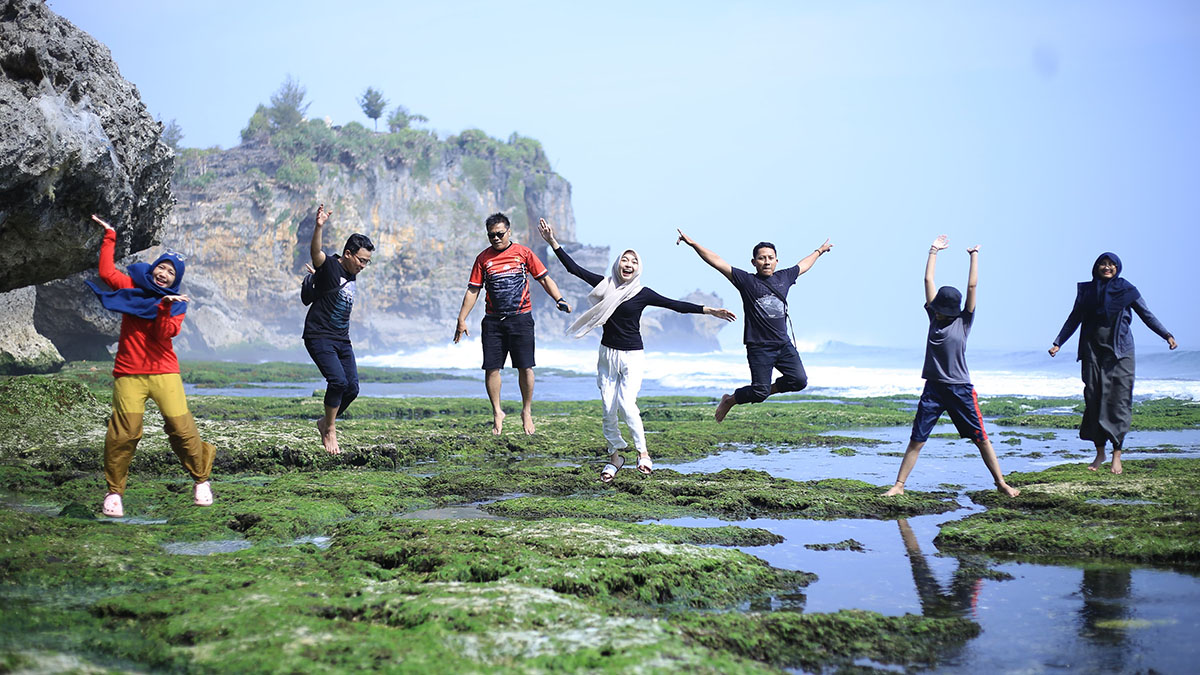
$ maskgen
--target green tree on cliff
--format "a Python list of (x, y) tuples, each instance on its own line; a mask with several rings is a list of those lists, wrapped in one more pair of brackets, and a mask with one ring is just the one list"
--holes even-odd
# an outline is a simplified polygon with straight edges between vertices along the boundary
[(377, 121), (382, 115), (388, 102), (383, 96), (381, 92), (369, 86), (358, 101), (363, 113), (375, 123), (375, 129), (377, 132)]
[(174, 118), (164, 125), (162, 133), (162, 141), (174, 150), (178, 150), (180, 142), (184, 135), (181, 127)]
[(410, 123), (417, 122), (428, 122), (428, 118), (423, 115), (410, 113), (404, 105), (398, 105), (397, 106), (387, 120), (389, 131), (394, 133), (409, 127)]
[(289, 74), (286, 80), (270, 98), (271, 106), (267, 110), (268, 117), (274, 127), (282, 129), (297, 126), (303, 119), (309, 104), (304, 101), (306, 90)]

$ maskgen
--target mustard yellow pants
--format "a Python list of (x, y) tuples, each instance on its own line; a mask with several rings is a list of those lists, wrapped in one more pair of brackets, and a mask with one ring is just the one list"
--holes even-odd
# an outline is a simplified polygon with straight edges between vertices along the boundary
[(164, 431), (168, 434), (170, 445), (184, 467), (197, 483), (209, 480), (215, 452), (214, 446), (201, 440), (192, 415), (188, 410), (181, 377), (178, 373), (145, 375), (125, 375), (115, 379), (113, 389), (113, 411), (108, 423), (105, 442), (104, 469), (109, 493), (124, 494), (129, 467), (137, 445), (143, 434), (143, 421), (146, 398), (153, 398), (164, 418)]

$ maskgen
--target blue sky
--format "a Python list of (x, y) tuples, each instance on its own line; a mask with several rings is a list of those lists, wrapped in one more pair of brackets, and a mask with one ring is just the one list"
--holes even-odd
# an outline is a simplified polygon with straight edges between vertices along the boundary
[[(968, 244), (982, 244), (979, 307), (971, 345), (991, 349), (1048, 347), (1097, 253), (1112, 249), (1124, 258), (1125, 272), (1186, 350), (1200, 338), (1195, 260), (1200, 211), (1200, 2), (605, 2), (198, 2), (51, 0), (51, 8), (106, 44), (153, 114), (182, 125), (186, 145), (232, 147), (253, 110), (290, 74), (307, 88), (311, 116), (367, 123), (355, 100), (368, 85), (426, 117), (442, 136), (474, 127), (504, 139), (513, 131), (541, 140), (555, 169), (571, 182), (581, 241), (641, 251), (647, 283), (666, 295), (714, 289), (740, 314), (736, 293), (721, 276), (673, 241), (677, 226), (737, 266), (749, 267), (750, 247), (761, 238), (775, 242), (783, 262), (793, 263), (830, 236), (836, 246), (791, 292), (792, 315), (801, 340), (920, 347), (925, 333), (921, 276), (928, 244), (937, 233), (950, 234), (952, 248), (941, 256), (938, 284), (965, 285)], [(1148, 329), (1136, 330), (1141, 351), (1165, 349)], [(740, 335), (740, 323), (723, 340), (732, 347)]]

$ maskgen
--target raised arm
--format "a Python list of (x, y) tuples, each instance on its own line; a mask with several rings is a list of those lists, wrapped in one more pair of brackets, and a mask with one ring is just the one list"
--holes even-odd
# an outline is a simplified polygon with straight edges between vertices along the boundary
[(732, 282), (732, 267), (718, 255), (700, 245), (682, 232), (681, 230), (677, 229), (679, 236), (677, 240), (677, 245), (681, 242), (686, 244), (695, 250), (700, 257), (711, 266), (716, 269)]
[(326, 255), (321, 248), (322, 230), (331, 213), (325, 209), (324, 205), (320, 204), (316, 215), (314, 228), (310, 245), (310, 252), (312, 263), (314, 268), (320, 268), (325, 261)]
[(938, 252), (948, 247), (948, 237), (945, 235), (939, 235), (933, 242), (930, 248), (925, 270), (924, 284), (926, 304), (930, 303), (936, 295), (935, 273), (936, 263), (936, 257)]
[(1143, 298), (1139, 297), (1132, 305), (1133, 309), (1147, 326), (1155, 333), (1168, 342), (1169, 348), (1173, 350), (1178, 346), (1173, 336), (1149, 309)]
[(975, 312), (976, 302), (976, 290), (978, 278), (978, 255), (980, 247), (977, 245), (968, 249), (970, 260), (967, 288), (964, 304), (964, 311), (971, 313)]
[(830, 251), (833, 246), (827, 238), (824, 243), (807, 256), (799, 261), (797, 265), (799, 270), (798, 274), (803, 274), (809, 270), (821, 255)]
[(542, 237), (551, 247), (555, 254), (568, 272), (594, 287), (600, 283), (604, 277), (582, 267), (568, 255), (557, 242), (552, 226), (544, 219), (539, 219), (539, 231)]
[(111, 225), (93, 214), (92, 220), (104, 227), (105, 231), (101, 246), (98, 268), (98, 272), (102, 281), (114, 290), (135, 287), (131, 279), (125, 274), (117, 270), (114, 261), (116, 238), (116, 231)]
[(646, 305), (664, 308), (680, 313), (695, 313), (718, 317), (727, 321), (732, 321), (736, 319), (736, 315), (728, 310), (721, 308), (714, 308), (684, 301), (667, 298), (648, 288), (649, 292)]

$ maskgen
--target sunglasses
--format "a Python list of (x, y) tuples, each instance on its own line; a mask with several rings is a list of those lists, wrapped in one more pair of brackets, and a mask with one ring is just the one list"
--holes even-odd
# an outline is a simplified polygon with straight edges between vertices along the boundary
[(501, 239), (509, 230), (507, 229), (500, 231), (492, 231), (487, 233), (487, 237), (490, 239)]

